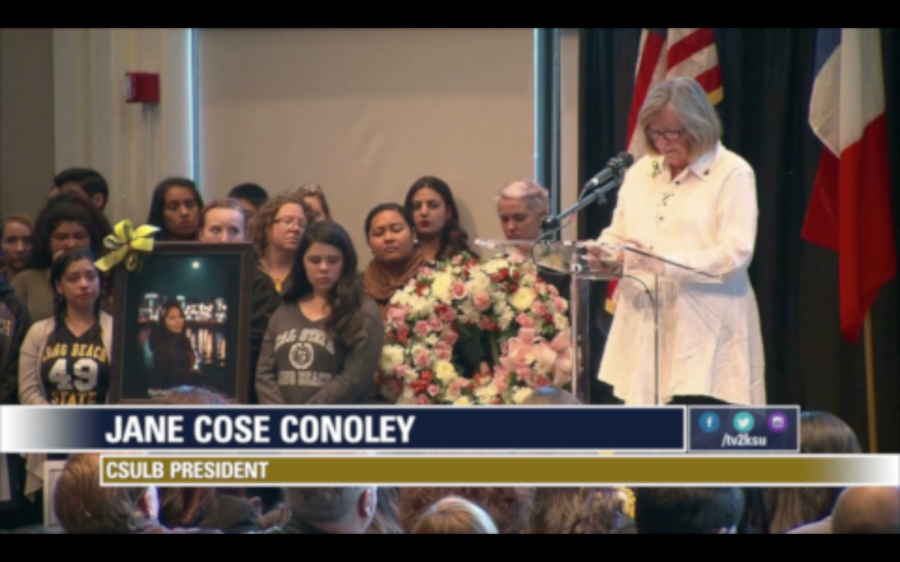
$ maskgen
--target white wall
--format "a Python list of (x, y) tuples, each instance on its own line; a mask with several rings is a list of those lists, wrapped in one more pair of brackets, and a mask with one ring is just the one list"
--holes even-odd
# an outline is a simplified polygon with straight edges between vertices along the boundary
[(348, 229), (360, 254), (367, 254), (363, 225), (366, 213), (377, 204), (390, 201), (401, 202), (413, 181), (424, 174), (443, 177), (453, 188), (469, 238), (502, 236), (493, 197), (507, 181), (534, 175), (534, 54), (532, 29), (228, 29), (202, 29), (199, 34), (200, 113), (202, 182), (206, 194), (225, 195), (235, 184), (255, 180), (274, 194), (309, 181), (323, 184), (335, 219)]
[[(55, 165), (57, 171), (72, 166), (94, 167), (106, 177), (112, 194), (105, 214), (114, 222), (127, 217), (139, 225), (146, 221), (153, 187), (163, 178), (174, 175), (190, 177), (193, 170), (190, 62), (190, 31), (186, 29), (54, 29), (55, 129), (56, 152)], [(158, 72), (160, 76), (160, 105), (129, 104), (125, 102), (125, 73), (130, 71)]]
[(54, 118), (53, 33), (50, 28), (34, 29), (2, 28), (0, 32), (0, 216), (16, 212), (34, 216), (44, 202), (52, 184), (54, 173)]

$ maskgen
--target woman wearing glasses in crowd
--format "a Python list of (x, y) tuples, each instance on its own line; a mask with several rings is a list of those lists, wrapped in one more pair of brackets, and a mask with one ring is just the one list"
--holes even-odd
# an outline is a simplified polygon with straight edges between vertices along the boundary
[[(702, 405), (724, 403), (747, 405), (765, 405), (763, 350), (757, 304), (747, 271), (753, 255), (757, 228), (756, 174), (747, 162), (721, 144), (721, 123), (703, 88), (692, 78), (675, 78), (659, 84), (648, 96), (639, 115), (639, 124), (649, 153), (628, 170), (619, 193), (612, 223), (601, 235), (600, 242), (632, 245), (694, 269), (720, 276), (717, 280), (664, 262), (613, 249), (600, 251), (624, 262), (626, 273), (639, 277), (651, 290), (659, 279), (659, 403)], [(616, 311), (598, 378), (614, 386), (616, 395), (630, 405), (644, 405), (656, 403), (654, 364), (654, 307), (643, 284), (626, 277), (619, 284), (615, 297)]]
[[(290, 288), (293, 268), (300, 243), (307, 228), (314, 220), (314, 212), (298, 193), (288, 193), (271, 198), (253, 217), (250, 226), (250, 236), (256, 247), (258, 258), (258, 266), (254, 276), (251, 327), (251, 382), (254, 378), (263, 339), (270, 319), (281, 303), (282, 294)], [(250, 402), (256, 403), (255, 385), (251, 383)]]

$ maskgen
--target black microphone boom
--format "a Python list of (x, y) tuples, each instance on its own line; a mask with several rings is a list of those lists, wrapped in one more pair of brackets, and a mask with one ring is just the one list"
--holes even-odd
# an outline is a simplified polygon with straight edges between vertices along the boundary
[(605, 194), (620, 185), (622, 172), (633, 164), (635, 158), (627, 152), (622, 152), (617, 156), (611, 159), (603, 169), (585, 184), (577, 204), (561, 214), (554, 216), (547, 216), (542, 222), (542, 230), (547, 234), (560, 229), (561, 221), (565, 218), (579, 211), (596, 202), (601, 204), (605, 203)]
[(617, 178), (622, 171), (628, 168), (633, 164), (634, 160), (633, 156), (627, 152), (621, 152), (619, 155), (611, 159), (603, 169), (584, 185), (582, 196), (605, 184), (610, 180)]

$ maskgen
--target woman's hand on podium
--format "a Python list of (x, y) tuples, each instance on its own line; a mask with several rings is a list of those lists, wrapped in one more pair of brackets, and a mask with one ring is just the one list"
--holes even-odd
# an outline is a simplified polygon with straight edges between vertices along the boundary
[[(626, 262), (626, 267), (630, 269), (634, 269), (648, 272), (657, 275), (665, 275), (665, 266), (661, 261), (629, 252)], [(635, 240), (628, 240), (627, 244), (631, 245), (640, 250), (649, 251), (651, 249)]]
[(589, 267), (592, 271), (609, 274), (614, 274), (621, 270), (621, 266), (617, 267), (608, 262), (615, 261), (622, 263), (624, 256), (621, 252), (617, 254), (598, 244), (587, 246), (587, 259)]

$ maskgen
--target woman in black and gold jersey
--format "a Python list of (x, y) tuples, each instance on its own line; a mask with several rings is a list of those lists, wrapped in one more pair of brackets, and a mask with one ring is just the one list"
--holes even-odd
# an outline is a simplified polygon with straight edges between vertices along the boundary
[(75, 249), (62, 254), (51, 266), (50, 282), (56, 294), (55, 313), (51, 318), (35, 323), (28, 333), (20, 353), (19, 384), (19, 398), (22, 405), (89, 405), (106, 403), (109, 385), (112, 343), (112, 317), (100, 310), (101, 277), (94, 264), (92, 253), (86, 249)]

